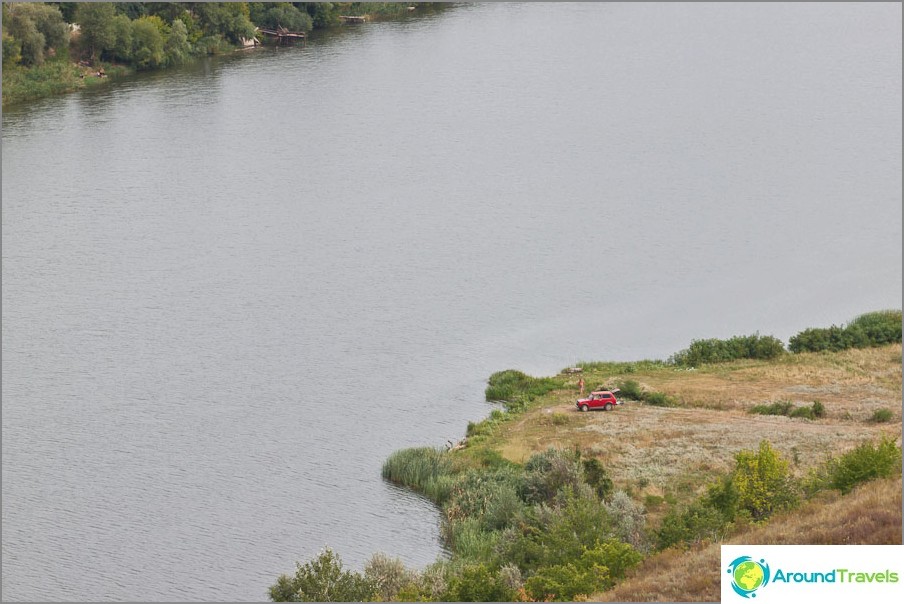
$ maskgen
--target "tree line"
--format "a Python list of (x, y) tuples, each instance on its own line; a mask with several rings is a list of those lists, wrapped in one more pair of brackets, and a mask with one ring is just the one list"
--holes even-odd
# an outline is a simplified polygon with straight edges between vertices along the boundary
[(254, 36), (256, 27), (284, 27), (294, 32), (338, 25), (340, 14), (359, 14), (365, 11), (389, 14), (407, 9), (404, 3), (235, 2), (137, 2), (97, 3), (49, 2), (45, 3), (3, 3), (3, 68), (40, 66), (49, 57), (68, 52), (71, 40), (74, 52), (83, 60), (93, 63), (98, 60), (113, 61), (130, 65), (138, 69), (153, 69), (178, 64), (190, 57), (225, 51)]

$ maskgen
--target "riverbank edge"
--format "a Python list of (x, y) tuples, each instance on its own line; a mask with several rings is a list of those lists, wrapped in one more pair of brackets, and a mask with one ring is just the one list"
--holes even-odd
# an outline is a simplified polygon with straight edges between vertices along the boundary
[[(26, 67), (17, 66), (9, 70), (3, 69), (1, 108), (8, 109), (27, 103), (80, 91), (100, 85), (106, 85), (135, 74), (138, 70), (132, 66), (98, 60), (91, 66), (80, 65), (77, 58), (78, 52), (72, 41), (67, 57), (52, 58), (40, 66)], [(353, 16), (364, 16), (367, 22), (383, 22), (422, 16), (416, 9), (425, 9), (423, 16), (431, 14), (436, 8), (434, 3), (373, 3), (372, 12)], [(206, 57), (249, 51), (247, 47), (224, 41), (220, 44), (218, 52), (193, 56), (190, 61), (202, 60)], [(349, 24), (338, 23), (325, 27), (315, 27), (314, 31), (338, 30), (347, 27), (360, 27), (357, 23)], [(182, 65), (174, 65), (142, 71), (149, 73), (163, 72)], [(405, 10), (387, 8), (387, 4), (405, 5)], [(416, 10), (409, 10), (407, 6), (414, 6)]]
[[(578, 395), (578, 380), (588, 377), (587, 390), (613, 387), (626, 377), (646, 370), (684, 372), (688, 370), (677, 368), (668, 361), (654, 360), (643, 360), (634, 362), (579, 363), (573, 368), (566, 368), (551, 377), (528, 379), (546, 382), (548, 390), (539, 394), (524, 405), (513, 409), (494, 409), (481, 421), (468, 423), (466, 434), (458, 443), (448, 442), (446, 450), (435, 449), (442, 454), (464, 463), (459, 467), (484, 472), (485, 478), (498, 468), (497, 462), (518, 463), (502, 459), (498, 451), (506, 445), (505, 429), (518, 422), (524, 423), (526, 414), (541, 412), (548, 418), (547, 429), (550, 434), (556, 431), (560, 420), (569, 421), (562, 405), (563, 400), (570, 400), (569, 409), (582, 417), (573, 404)], [(815, 513), (842, 505), (841, 500), (855, 499), (854, 494), (870, 493), (872, 488), (887, 492), (886, 483), (900, 485), (900, 478), (876, 479), (849, 495), (826, 496), (805, 501), (807, 513)], [(778, 530), (787, 522), (797, 522), (798, 516), (792, 511), (761, 522), (742, 522), (724, 536), (731, 543), (747, 535), (755, 535), (764, 530)], [(680, 547), (670, 547), (660, 551), (652, 550), (644, 555), (638, 567), (626, 577), (631, 579), (625, 586), (645, 581), (644, 567), (649, 561), (655, 568), (659, 559), (671, 559)], [(433, 503), (442, 517), (446, 517), (443, 498), (430, 490), (388, 478), (384, 467), (384, 478), (425, 497)], [(779, 359), (762, 360), (742, 360), (732, 363), (711, 363), (709, 367), (765, 366), (783, 362)], [(718, 548), (718, 543), (705, 540), (688, 546), (695, 555), (704, 550), (711, 557), (713, 547)], [(843, 350), (831, 352), (788, 354), (784, 358), (818, 356), (828, 358), (848, 352)], [(901, 365), (901, 344), (873, 347), (881, 351), (890, 351)], [(503, 401), (491, 399), (493, 377), (513, 370), (494, 373), (487, 389), (487, 402), (503, 405)], [(613, 593), (624, 594), (624, 591), (610, 591), (610, 589), (589, 595), (594, 600), (601, 600)], [(686, 407), (689, 402), (669, 396), (670, 402), (666, 407)], [(599, 370), (609, 375), (610, 381), (596, 386)], [(888, 427), (901, 431), (901, 418), (899, 414)], [(425, 451), (429, 446), (416, 449), (400, 449), (394, 455), (410, 451)], [(530, 597), (521, 589), (518, 593), (520, 601), (529, 601)], [(899, 454), (901, 438), (892, 431), (891, 440), (897, 440)], [(693, 499), (687, 501), (670, 503), (677, 509)], [(594, 378), (587, 375), (586, 368), (593, 370)], [(623, 581), (617, 581), (614, 587), (619, 589)], [(454, 548), (450, 546), (453, 560), (456, 556)], [(646, 406), (651, 404), (637, 400), (638, 404)], [(769, 435), (765, 435), (764, 442), (768, 443)], [(819, 544), (818, 536), (812, 543)]]

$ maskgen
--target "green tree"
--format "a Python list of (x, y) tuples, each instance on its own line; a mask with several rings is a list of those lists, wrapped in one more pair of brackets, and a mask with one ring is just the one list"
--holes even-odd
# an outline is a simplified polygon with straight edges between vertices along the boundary
[(132, 56), (133, 39), (132, 36), (132, 23), (126, 15), (122, 14), (118, 14), (113, 18), (112, 27), (114, 34), (114, 41), (112, 46), (108, 52), (115, 58), (124, 61), (129, 61)]
[(99, 2), (97, 3), (79, 3), (76, 15), (77, 21), (80, 27), (81, 37), (81, 43), (90, 53), (93, 60), (99, 57), (102, 53), (113, 48), (116, 42), (116, 33), (113, 27), (113, 22), (115, 14), (115, 6), (111, 3)]
[(303, 565), (298, 564), (295, 576), (281, 575), (269, 590), (270, 599), (276, 602), (345, 602), (368, 601), (375, 597), (376, 590), (374, 585), (359, 574), (344, 570), (341, 560), (331, 549), (326, 548), (317, 558)]
[(160, 66), (164, 59), (164, 38), (156, 22), (153, 17), (142, 17), (132, 22), (132, 37), (133, 41), (132, 54), (132, 60), (138, 69), (152, 69)]
[(29, 65), (39, 65), (44, 62), (45, 54), (52, 49), (64, 49), (68, 46), (69, 30), (58, 8), (50, 5), (38, 3), (29, 4), (25, 3), (9, 5), (4, 21), (4, 26), (12, 37), (19, 42), (22, 63)]
[(178, 64), (182, 63), (191, 51), (191, 46), (188, 40), (188, 32), (186, 26), (179, 18), (172, 22), (171, 30), (165, 44), (165, 55), (167, 64)]

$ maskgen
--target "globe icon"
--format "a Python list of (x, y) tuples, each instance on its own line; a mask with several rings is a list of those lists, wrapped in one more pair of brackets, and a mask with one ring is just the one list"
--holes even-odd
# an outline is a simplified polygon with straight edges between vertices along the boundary
[(762, 568), (759, 563), (749, 560), (738, 565), (734, 570), (733, 578), (736, 585), (745, 591), (752, 592), (762, 585), (764, 580), (764, 573)]

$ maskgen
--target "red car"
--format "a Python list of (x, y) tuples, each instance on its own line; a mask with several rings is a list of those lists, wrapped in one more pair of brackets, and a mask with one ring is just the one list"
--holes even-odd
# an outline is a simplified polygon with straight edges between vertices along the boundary
[(591, 392), (588, 398), (579, 399), (576, 404), (579, 411), (587, 411), (596, 408), (602, 408), (607, 411), (611, 410), (614, 406), (622, 404), (616, 399), (615, 393), (619, 389), (612, 391), (604, 390)]

